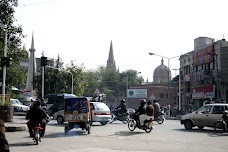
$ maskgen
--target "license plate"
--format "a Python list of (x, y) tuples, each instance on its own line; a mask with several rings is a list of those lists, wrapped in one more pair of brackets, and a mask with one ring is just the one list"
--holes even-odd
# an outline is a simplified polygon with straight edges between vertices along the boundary
[(108, 121), (108, 118), (102, 118), (103, 121)]

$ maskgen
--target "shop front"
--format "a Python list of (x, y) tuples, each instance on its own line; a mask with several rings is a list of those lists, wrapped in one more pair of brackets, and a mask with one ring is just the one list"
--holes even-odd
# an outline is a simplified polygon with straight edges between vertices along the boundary
[(215, 86), (213, 85), (207, 85), (209, 86), (204, 86), (196, 87), (192, 88), (192, 96), (194, 109), (197, 109), (201, 107), (205, 101), (210, 99), (210, 98), (214, 99), (215, 97)]

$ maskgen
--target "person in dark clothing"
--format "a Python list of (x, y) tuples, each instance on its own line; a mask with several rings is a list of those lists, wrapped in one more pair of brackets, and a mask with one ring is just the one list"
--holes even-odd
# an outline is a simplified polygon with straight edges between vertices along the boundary
[(49, 117), (46, 113), (41, 107), (41, 103), (39, 99), (38, 101), (36, 101), (33, 105), (33, 106), (28, 112), (26, 116), (26, 119), (30, 121), (27, 122), (28, 129), (30, 134), (30, 138), (31, 137), (35, 136), (33, 134), (32, 128), (35, 123), (40, 123), (42, 128), (43, 128), (43, 130), (41, 134), (41, 136), (43, 136), (45, 132), (46, 125), (46, 121), (44, 121), (45, 118), (49, 118)]
[(154, 115), (154, 107), (152, 105), (151, 101), (148, 101), (147, 104), (146, 110), (146, 114), (143, 114), (139, 115), (140, 125), (143, 126), (144, 125), (144, 121), (146, 120), (150, 120)]
[(118, 109), (116, 112), (117, 115), (120, 115), (127, 112), (126, 104), (125, 103), (125, 99), (122, 99), (121, 102), (121, 104), (114, 109)]
[(146, 100), (145, 99), (141, 99), (139, 108), (136, 110), (135, 114), (133, 119), (137, 122), (139, 122), (139, 116), (143, 114), (146, 114), (145, 103), (146, 105)]
[(5, 135), (5, 129), (4, 120), (3, 122), (0, 118), (0, 152), (10, 152), (9, 147), (9, 145)]

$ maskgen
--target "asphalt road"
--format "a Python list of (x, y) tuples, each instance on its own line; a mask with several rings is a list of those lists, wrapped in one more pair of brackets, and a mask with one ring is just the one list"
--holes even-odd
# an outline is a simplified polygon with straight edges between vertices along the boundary
[[(51, 120), (47, 126), (46, 136), (42, 140), (42, 142), (38, 145), (34, 145), (32, 139), (28, 137), (28, 131), (8, 132), (7, 131), (6, 135), (10, 145), (10, 151), (13, 152), (73, 152), (86, 152), (90, 151), (95, 152), (156, 152), (199, 152), (214, 152), (228, 152), (228, 133), (222, 134), (218, 134), (214, 132), (212, 128), (207, 128), (200, 130), (196, 128), (190, 131), (185, 130), (178, 120), (167, 120), (161, 125), (155, 123), (154, 128), (151, 133), (147, 133), (142, 130), (137, 129), (133, 132), (129, 131), (126, 124), (120, 122), (116, 122), (103, 126), (98, 123), (94, 123), (92, 127), (91, 134), (88, 135), (87, 132), (83, 131), (80, 129), (74, 129), (70, 131), (68, 135), (64, 135), (64, 125), (59, 125), (55, 120)], [(18, 124), (24, 125), (25, 123), (24, 117), (17, 116), (16, 120)]]

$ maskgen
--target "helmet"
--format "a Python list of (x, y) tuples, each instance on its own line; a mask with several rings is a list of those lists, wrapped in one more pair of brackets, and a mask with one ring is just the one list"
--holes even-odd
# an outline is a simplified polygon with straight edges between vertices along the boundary
[(146, 104), (146, 100), (145, 99), (141, 99), (141, 102), (140, 100), (141, 105), (142, 105)]
[(125, 103), (125, 99), (121, 99), (121, 103)]
[(147, 102), (148, 105), (152, 104), (152, 103), (149, 99)]

